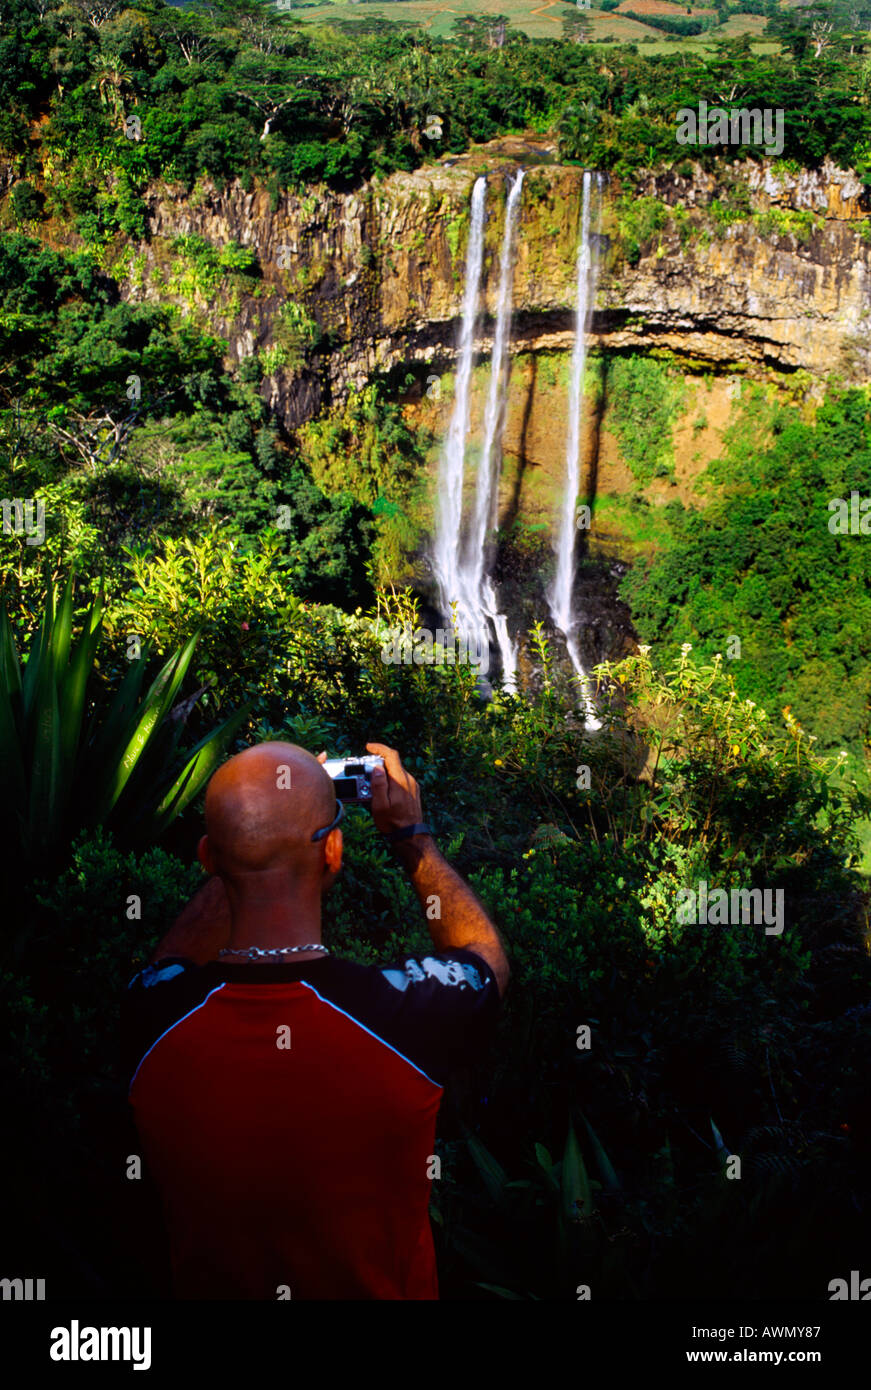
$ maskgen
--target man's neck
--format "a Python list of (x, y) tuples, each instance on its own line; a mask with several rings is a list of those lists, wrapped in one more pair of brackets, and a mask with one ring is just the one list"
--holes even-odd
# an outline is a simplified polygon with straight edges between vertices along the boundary
[[(321, 897), (310, 885), (287, 882), (264, 882), (261, 875), (257, 875), (257, 882), (228, 884), (231, 918), (231, 926), (227, 949), (241, 952), (253, 947), (270, 950), (321, 943)], [(322, 952), (309, 953), (297, 951), (285, 958), (289, 963), (321, 958)], [(235, 963), (249, 963), (245, 956), (229, 956), (221, 959)], [(269, 959), (280, 963), (283, 957), (275, 956)], [(256, 956), (250, 963), (258, 963)]]

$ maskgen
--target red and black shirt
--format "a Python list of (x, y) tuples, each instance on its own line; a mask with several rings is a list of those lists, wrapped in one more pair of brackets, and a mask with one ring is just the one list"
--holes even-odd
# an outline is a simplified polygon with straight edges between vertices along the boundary
[(175, 1290), (181, 1298), (430, 1299), (439, 1297), (428, 1206), (437, 1113), (447, 1075), (485, 1043), (499, 1012), (496, 978), (483, 958), (465, 950), (453, 950), (378, 968), (329, 957), (294, 965), (196, 965), (185, 959), (163, 959), (136, 974), (125, 995), (122, 1017), (131, 1102), (145, 1157), (162, 1196), (169, 1230)]

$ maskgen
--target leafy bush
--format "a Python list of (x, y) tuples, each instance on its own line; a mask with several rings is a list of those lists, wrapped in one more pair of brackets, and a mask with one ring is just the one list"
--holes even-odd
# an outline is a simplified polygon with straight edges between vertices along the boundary
[(167, 538), (159, 554), (129, 552), (129, 562), (133, 588), (111, 613), (114, 633), (136, 632), (153, 642), (161, 654), (201, 633), (201, 649), (196, 669), (203, 691), (203, 705), (221, 707), (239, 698), (241, 680), (263, 671), (264, 643), (271, 641), (270, 621), (291, 597), (284, 586), (288, 575), (279, 562), (280, 538), (274, 533), (265, 539), (256, 551), (241, 551), (232, 541), (226, 545), (214, 528), (200, 540)]
[(637, 264), (642, 253), (657, 234), (667, 226), (672, 210), (660, 199), (654, 197), (622, 198), (617, 210), (620, 244), (625, 258), (630, 265)]
[(13, 214), (18, 222), (25, 222), (31, 220), (39, 220), (42, 215), (44, 200), (41, 194), (26, 179), (14, 184), (10, 197)]

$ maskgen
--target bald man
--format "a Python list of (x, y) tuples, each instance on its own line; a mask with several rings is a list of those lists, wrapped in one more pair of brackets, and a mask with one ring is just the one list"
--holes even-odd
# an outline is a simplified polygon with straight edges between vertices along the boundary
[(322, 761), (295, 745), (266, 742), (229, 759), (209, 781), (199, 858), (210, 877), (126, 991), (122, 1019), (133, 1112), (149, 1172), (159, 1189), (166, 1216), (176, 1297), (194, 1299), (433, 1299), (439, 1296), (428, 1207), (437, 1114), (447, 1076), (484, 1044), (493, 1027), (510, 972), (498, 931), (471, 890), (440, 854), (423, 819), (419, 788), (391, 747), (367, 744), (385, 763), (372, 774), (371, 814), (411, 880), (433, 937), (433, 954), (366, 967), (330, 955), (321, 938), (321, 900), (342, 869), (341, 809)]

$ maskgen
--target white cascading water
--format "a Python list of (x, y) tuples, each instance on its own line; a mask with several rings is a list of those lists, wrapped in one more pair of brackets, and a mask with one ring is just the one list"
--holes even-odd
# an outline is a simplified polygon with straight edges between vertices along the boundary
[(575, 512), (580, 482), (580, 452), (585, 370), (587, 352), (586, 337), (595, 288), (590, 237), (591, 173), (585, 170), (583, 177), (581, 231), (577, 255), (575, 339), (571, 358), (565, 482), (557, 545), (557, 570), (548, 598), (553, 623), (565, 636), (568, 654), (580, 684), (587, 729), (601, 728), (590, 693), (589, 681), (581, 660), (576, 638), (577, 621), (571, 608), (575, 575)]
[(475, 332), (483, 255), (483, 239), (487, 184), (485, 177), (478, 177), (473, 188), (465, 283), (454, 404), (440, 467), (437, 526), (433, 554), (433, 565), (442, 613), (449, 618), (452, 602), (461, 604), (462, 596), (459, 578), (459, 552), (461, 531), (465, 450), (469, 421), (469, 390), (473, 363)]
[(520, 170), (508, 194), (500, 258), (500, 270), (489, 387), (485, 410), (483, 447), (479, 464), (473, 517), (460, 563), (460, 602), (471, 628), (482, 643), (488, 640), (487, 619), (492, 623), (500, 654), (503, 689), (516, 690), (517, 651), (509, 636), (505, 615), (498, 612), (495, 589), (486, 569), (488, 554), (488, 537), (497, 524), (498, 494), (510, 367), (509, 356), (515, 245), (524, 173)]

